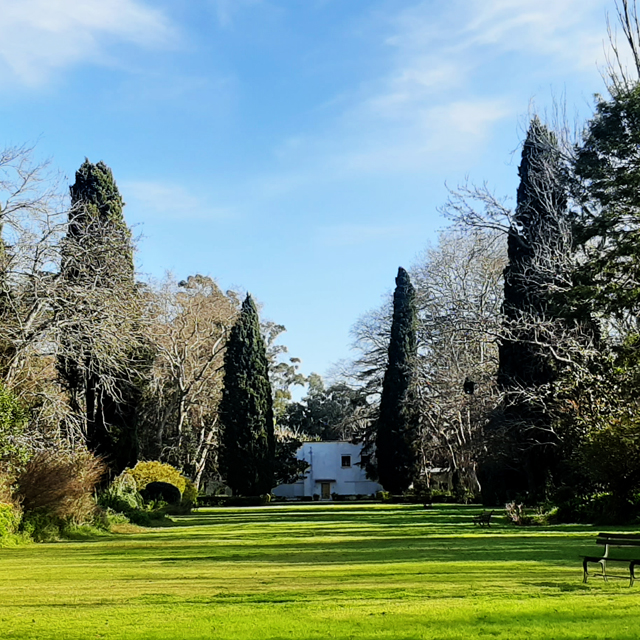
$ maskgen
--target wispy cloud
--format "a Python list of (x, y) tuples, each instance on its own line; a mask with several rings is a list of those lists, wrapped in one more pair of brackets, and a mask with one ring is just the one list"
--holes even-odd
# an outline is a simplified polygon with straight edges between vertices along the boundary
[(596, 61), (603, 58), (604, 13), (605, 1), (597, 0), (453, 0), (437, 11), (432, 2), (420, 2), (398, 14), (393, 20), (397, 32), (387, 38), (387, 43), (396, 48), (399, 59), (410, 68), (414, 65), (420, 70), (426, 64), (468, 72), (486, 63), (488, 57), (495, 57), (506, 52), (523, 54), (527, 56), (548, 57), (551, 65), (563, 62), (557, 69), (558, 74), (585, 68), (592, 69)]
[(53, 71), (81, 63), (106, 63), (109, 59), (109, 45), (113, 42), (126, 42), (142, 48), (164, 47), (174, 43), (177, 37), (176, 32), (163, 13), (139, 0), (21, 0), (0, 0), (0, 71), (4, 75), (8, 73), (24, 85), (38, 85), (49, 80)]
[[(582, 73), (596, 75), (598, 63), (604, 63), (603, 41), (606, 37), (605, 20), (605, 0), (453, 0), (440, 4), (429, 0), (412, 3), (400, 12), (386, 15), (377, 31), (380, 49), (387, 54), (386, 73), (376, 78), (369, 78), (337, 103), (341, 111), (323, 134), (315, 137), (304, 132), (295, 133), (274, 151), (279, 160), (289, 158), (299, 172), (305, 158), (313, 158), (314, 163), (324, 162), (324, 173), (344, 177), (345, 172), (441, 171), (473, 163), (483, 151), (497, 127), (511, 120), (515, 131), (518, 116), (526, 112), (529, 101), (538, 88), (537, 73), (546, 86), (556, 77), (561, 86), (569, 76)], [(511, 67), (517, 60), (521, 67)]]
[[(549, 56), (556, 61), (564, 61), (562, 72), (593, 67), (597, 60), (602, 60), (603, 50), (603, 2), (599, 0), (494, 0), (490, 2), (474, 0), (474, 13), (465, 26), (463, 34), (467, 39), (465, 45), (488, 45), (499, 50)], [(598, 19), (590, 23), (584, 18), (594, 14)]]
[(210, 0), (216, 14), (216, 16), (221, 27), (225, 28), (229, 28), (232, 26), (237, 13), (242, 10), (257, 4), (261, 4), (264, 0)]
[(133, 208), (136, 213), (140, 212), (140, 217), (147, 219), (180, 220), (190, 219), (195, 220), (221, 220), (235, 217), (236, 213), (231, 207), (213, 206), (203, 197), (199, 197), (181, 185), (151, 181), (125, 181), (120, 184), (121, 189), (129, 208)]

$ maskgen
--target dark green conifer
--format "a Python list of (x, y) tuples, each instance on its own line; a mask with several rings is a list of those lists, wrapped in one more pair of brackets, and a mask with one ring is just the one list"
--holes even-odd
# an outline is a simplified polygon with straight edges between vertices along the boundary
[(640, 83), (614, 91), (610, 100), (599, 99), (594, 116), (586, 127), (583, 144), (579, 146), (574, 170), (584, 187), (581, 211), (576, 226), (577, 241), (584, 250), (586, 259), (576, 273), (576, 286), (571, 298), (585, 315), (594, 310), (622, 318), (627, 312), (637, 317), (640, 308)]
[(109, 361), (108, 346), (100, 343), (100, 324), (110, 322), (122, 325), (121, 341), (127, 341), (136, 314), (132, 304), (127, 317), (108, 317), (108, 299), (135, 299), (133, 248), (130, 231), (123, 217), (123, 201), (111, 171), (102, 161), (94, 165), (86, 159), (76, 173), (75, 183), (70, 187), (71, 205), (67, 235), (64, 241), (61, 274), (77, 300), (81, 300), (88, 310), (86, 316), (77, 309), (71, 310), (73, 321), (63, 341), (62, 353), (58, 360), (58, 369), (75, 402), (77, 409), (85, 413), (87, 446), (93, 452), (104, 457), (115, 473), (136, 463), (137, 453), (136, 407), (141, 394), (135, 382), (136, 372), (127, 365), (138, 360), (133, 344), (125, 366)]
[(570, 239), (566, 213), (566, 194), (561, 182), (562, 170), (555, 136), (535, 117), (531, 123), (523, 148), (521, 162), (518, 172), (520, 178), (515, 215), (508, 236), (508, 263), (504, 272), (504, 298), (503, 313), (513, 339), (504, 339), (500, 345), (498, 383), (502, 388), (521, 387), (532, 387), (547, 383), (553, 378), (554, 372), (548, 355), (543, 353), (533, 342), (531, 318), (540, 318), (552, 312), (550, 292), (554, 278), (563, 275), (557, 271), (563, 268), (563, 263), (570, 248)]
[(275, 452), (274, 423), (271, 386), (268, 375), (268, 364), (265, 345), (261, 332), (257, 310), (251, 297), (247, 294), (238, 319), (230, 333), (224, 360), (224, 388), (219, 410), (222, 430), (221, 435), (220, 469), (227, 484), (236, 495), (249, 496), (266, 494), (273, 488)]
[[(557, 374), (555, 363), (548, 349), (540, 344), (537, 323), (554, 321), (562, 313), (553, 302), (554, 281), (567, 275), (568, 261), (571, 251), (571, 237), (566, 210), (567, 203), (563, 179), (563, 169), (555, 136), (535, 117), (531, 123), (523, 146), (521, 163), (518, 171), (520, 179), (515, 214), (508, 236), (508, 263), (504, 272), (504, 296), (503, 311), (505, 335), (499, 346), (498, 386), (505, 392), (502, 412), (495, 418), (501, 426), (498, 447), (503, 457), (496, 465), (502, 468), (492, 480), (499, 486), (490, 488), (502, 503), (511, 495), (528, 493), (531, 499), (541, 498), (554, 462), (555, 444), (550, 416), (544, 404), (536, 401), (537, 389), (554, 381)], [(491, 483), (483, 483), (488, 490)]]
[(416, 435), (415, 407), (412, 401), (416, 352), (416, 325), (415, 292), (408, 273), (399, 267), (393, 301), (393, 316), (388, 354), (388, 362), (383, 381), (379, 415), (376, 427), (376, 454), (378, 479), (385, 489), (393, 493), (401, 493), (407, 489), (414, 478), (416, 463), (415, 439)]

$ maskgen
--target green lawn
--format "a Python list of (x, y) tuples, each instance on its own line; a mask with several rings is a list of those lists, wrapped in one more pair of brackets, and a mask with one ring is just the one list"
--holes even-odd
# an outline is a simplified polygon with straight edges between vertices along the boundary
[(478, 508), (442, 505), (428, 510), (412, 505), (362, 505), (339, 503), (235, 509), (204, 509), (189, 516), (175, 518), (176, 527), (113, 535), (88, 541), (33, 545), (0, 550), (0, 638), (79, 639), (205, 639), (410, 638), (459, 639), (477, 638), (532, 639), (640, 638), (640, 583), (629, 589), (627, 580), (604, 581), (595, 579), (583, 586), (579, 553), (594, 550), (595, 528), (580, 526), (517, 529), (500, 522), (489, 529), (474, 527), (471, 519)]

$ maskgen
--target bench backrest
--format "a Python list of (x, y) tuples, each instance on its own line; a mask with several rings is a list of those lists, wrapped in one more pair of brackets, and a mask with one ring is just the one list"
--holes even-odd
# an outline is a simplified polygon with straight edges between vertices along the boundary
[(629, 547), (634, 548), (632, 547), (640, 548), (640, 534), (604, 533), (599, 533), (596, 542), (597, 544), (606, 546), (604, 556), (608, 556), (609, 548), (613, 547), (618, 548)]

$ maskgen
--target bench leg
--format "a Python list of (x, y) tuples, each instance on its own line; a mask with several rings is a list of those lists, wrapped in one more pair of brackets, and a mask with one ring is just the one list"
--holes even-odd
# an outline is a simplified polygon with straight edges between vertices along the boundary
[(632, 561), (631, 560), (629, 570), (630, 568), (630, 587), (633, 586), (634, 582), (636, 578), (635, 573), (635, 569), (636, 565), (640, 564), (640, 562), (636, 561)]
[(603, 577), (604, 581), (608, 582), (608, 578), (606, 574), (606, 559), (594, 560), (596, 559), (590, 560), (586, 557), (583, 561), (583, 583), (587, 583), (589, 575), (588, 566), (588, 562), (599, 563), (601, 566), (601, 574), (595, 574), (595, 575)]

